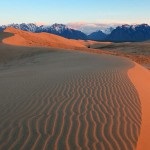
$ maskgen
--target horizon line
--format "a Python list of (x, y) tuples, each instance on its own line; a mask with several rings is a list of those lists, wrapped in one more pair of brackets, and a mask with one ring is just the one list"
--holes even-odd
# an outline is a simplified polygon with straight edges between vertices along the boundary
[(24, 24), (22, 23), (27, 24), (34, 24), (38, 26), (47, 25), (60, 24), (69, 25), (73, 25), (74, 24), (82, 26), (83, 25), (91, 25), (89, 24), (93, 25), (91, 24), (96, 25), (135, 25), (146, 24), (150, 25), (150, 23), (142, 22), (133, 23), (125, 22), (119, 23), (121, 22), (116, 23), (118, 22), (109, 22), (111, 23), (107, 22), (109, 23), (99, 22), (69, 22), (65, 23), (59, 22), (48, 23), (44, 22), (15, 22), (17, 23), (13, 22), (11, 23), (7, 23), (1, 24), (0, 22), (0, 26), (4, 25), (8, 26), (6, 25), (19, 24)]

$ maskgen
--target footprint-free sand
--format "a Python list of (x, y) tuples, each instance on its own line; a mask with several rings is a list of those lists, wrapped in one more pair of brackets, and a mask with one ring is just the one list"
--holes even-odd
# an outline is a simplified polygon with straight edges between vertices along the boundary
[[(17, 31), (10, 28), (9, 31), (13, 30), (14, 38), (8, 38), (2, 41), (8, 44), (12, 44), (13, 40), (17, 43), (13, 46), (0, 43), (0, 57), (1, 62), (0, 69), (0, 149), (21, 150), (33, 149), (60, 150), (72, 150), (76, 149), (91, 150), (133, 150), (137, 148), (139, 150), (148, 150), (149, 146), (148, 142), (149, 136), (149, 111), (148, 107), (149, 101), (149, 71), (127, 59), (115, 56), (101, 54), (101, 55), (84, 52), (69, 50), (64, 50), (56, 48), (51, 48), (47, 45), (43, 48), (39, 47), (46, 41), (36, 41), (36, 38), (47, 37), (52, 38), (53, 36), (44, 33), (36, 35), (31, 33), (26, 35), (26, 32)], [(78, 41), (71, 42), (68, 47), (64, 41), (69, 39), (62, 38), (61, 46), (73, 49), (73, 44), (76, 44), (75, 49), (84, 47), (83, 41)], [(23, 36), (22, 40), (18, 42), (18, 36)], [(57, 41), (54, 46), (57, 47), (59, 42)], [(5, 37), (9, 36), (4, 32)], [(59, 37), (54, 37), (59, 40)], [(48, 43), (51, 43), (50, 38)]]
[(20, 149), (88, 149), (119, 150), (130, 150), (135, 149), (140, 131), (141, 121), (141, 109), (140, 100), (137, 92), (130, 80), (126, 71), (133, 66), (133, 63), (121, 58), (113, 56), (90, 54), (72, 51), (57, 51), (39, 55), (32, 57), (29, 59), (20, 60), (20, 63), (15, 63), (6, 68), (3, 66), (0, 71), (0, 118), (1, 122), (0, 127), (0, 149), (9, 149), (13, 150)]

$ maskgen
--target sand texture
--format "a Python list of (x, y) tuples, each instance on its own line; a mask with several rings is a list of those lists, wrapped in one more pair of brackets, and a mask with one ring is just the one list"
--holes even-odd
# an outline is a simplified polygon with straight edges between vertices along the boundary
[(0, 141), (0, 149), (5, 150), (9, 149), (14, 150), (42, 149), (51, 150), (81, 150), (134, 150), (136, 147), (140, 131), (141, 121), (141, 106), (137, 91), (130, 80), (127, 73), (128, 69), (132, 68), (134, 64), (128, 60), (113, 56), (91, 54), (73, 51), (58, 51), (37, 55), (29, 58), (25, 58), (6, 67), (5, 66), (0, 66)]
[(148, 70), (137, 64), (135, 64), (135, 67), (129, 70), (128, 73), (131, 80), (135, 86), (135, 87), (137, 90), (138, 91), (141, 102), (142, 110), (142, 122), (140, 136), (138, 141), (137, 150), (149, 150), (150, 148), (150, 141), (149, 143), (150, 135), (150, 102), (150, 72)]
[(35, 33), (24, 31), (10, 27), (7, 27), (4, 32), (9, 33), (11, 33), (15, 35), (4, 39), (3, 42), (3, 43), (8, 44), (22, 46), (32, 46), (47, 47), (64, 48), (75, 48), (79, 47), (82, 48), (87, 47), (84, 44), (84, 42), (80, 40), (74, 40), (63, 38), (63, 37), (52, 34), (46, 33)]
[(91, 48), (99, 49), (105, 51), (110, 52), (114, 55), (124, 56), (125, 57), (129, 58), (138, 63), (141, 64), (149, 69), (150, 69), (150, 41), (145, 41), (147, 42), (131, 42), (117, 43), (105, 42), (93, 43), (91, 46)]
[(27, 46), (29, 47), (22, 46), (8, 45), (3, 43), (2, 41), (7, 38), (12, 37), (13, 35), (12, 33), (2, 32), (0, 32), (0, 64), (6, 64), (10, 62), (11, 61), (17, 60), (28, 57), (32, 57), (31, 56), (43, 53), (45, 53), (53, 51), (57, 51), (56, 49), (52, 49), (41, 47), (33, 47)]
[(3, 31), (5, 32), (0, 32), (0, 47), (1, 45), (0, 52), (0, 63), (6, 63), (10, 61), (10, 60), (14, 60), (17, 59), (31, 56), (36, 54), (48, 52), (52, 50), (53, 47), (53, 50), (57, 51), (57, 48), (61, 49), (70, 50), (74, 50), (92, 53), (96, 53), (101, 54), (103, 53), (108, 54), (112, 54), (111, 52), (105, 51), (89, 48), (87, 47), (90, 45), (98, 44), (99, 42), (87, 40), (86, 41), (82, 40), (75, 40), (63, 38), (63, 37), (52, 34), (46, 33), (35, 33), (24, 31), (10, 27), (7, 28)]

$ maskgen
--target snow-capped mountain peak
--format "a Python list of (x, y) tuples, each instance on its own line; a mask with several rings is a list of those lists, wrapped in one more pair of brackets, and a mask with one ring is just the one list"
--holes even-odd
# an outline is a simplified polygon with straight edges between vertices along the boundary
[(69, 30), (70, 28), (69, 29), (66, 25), (62, 24), (58, 24), (56, 23), (52, 25), (51, 28), (52, 31), (58, 31), (56, 32), (60, 33), (65, 30)]
[(5, 27), (12, 27), (26, 31), (35, 32), (36, 32), (37, 28), (37, 26), (35, 24), (31, 23), (27, 24), (23, 23), (19, 24), (16, 24), (12, 23), (14, 24), (10, 24)]
[(8, 27), (12, 27), (26, 31), (34, 32), (41, 33), (39, 32), (44, 32), (58, 35), (66, 38), (73, 39), (82, 39), (86, 40), (87, 39), (87, 35), (80, 31), (72, 29), (63, 24), (58, 24), (56, 23), (52, 25), (44, 25), (38, 26), (35, 24), (31, 23), (27, 24), (23, 23), (21, 24), (12, 24), (5, 26), (0, 26), (0, 31), (3, 30)]

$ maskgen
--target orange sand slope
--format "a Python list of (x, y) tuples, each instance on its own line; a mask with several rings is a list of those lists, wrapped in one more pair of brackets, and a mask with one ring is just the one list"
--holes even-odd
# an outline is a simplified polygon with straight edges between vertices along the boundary
[(131, 80), (135, 86), (135, 87), (137, 90), (138, 91), (141, 102), (142, 110), (142, 120), (141, 131), (137, 147), (137, 150), (149, 150), (150, 148), (150, 115), (150, 72), (148, 70), (137, 64), (135, 64), (135, 67), (133, 69), (129, 70), (128, 74)]
[(79, 47), (81, 48), (86, 47), (84, 42), (81, 40), (73, 40), (64, 38), (53, 34), (45, 33), (33, 33), (25, 31), (24, 31), (10, 27), (6, 29), (5, 29), (4, 33), (5, 32), (13, 33), (14, 35), (14, 36), (7, 38), (3, 40), (3, 43), (8, 44), (22, 46), (42, 46), (47, 47), (64, 48), (75, 48)]

